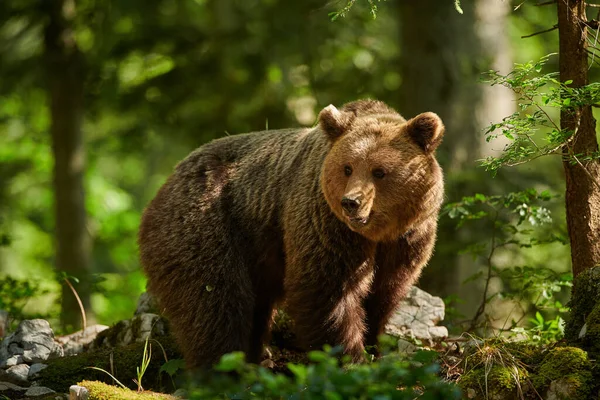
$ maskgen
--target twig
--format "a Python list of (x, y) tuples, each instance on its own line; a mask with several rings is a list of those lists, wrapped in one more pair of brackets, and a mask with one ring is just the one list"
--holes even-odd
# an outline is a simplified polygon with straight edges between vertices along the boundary
[(548, 1), (540, 3), (535, 4), (535, 6), (542, 6), (556, 4), (557, 1), (555, 0), (551, 0), (549, 1)]
[(498, 212), (499, 211), (495, 210), (495, 214), (493, 222), (494, 227), (491, 240), (490, 251), (487, 258), (487, 276), (485, 286), (484, 288), (482, 301), (472, 320), (470, 325), (467, 331), (470, 331), (474, 329), (480, 316), (485, 312), (485, 308), (488, 300), (487, 296), (490, 282), (492, 277), (492, 260), (494, 253), (496, 249), (496, 223), (498, 219)]
[(585, 6), (588, 7), (596, 8), (600, 8), (600, 4), (588, 3), (586, 3)]
[(541, 34), (553, 31), (554, 30), (558, 29), (558, 24), (555, 24), (554, 26), (546, 30), (541, 31), (530, 34), (529, 35), (521, 36), (521, 38), (527, 38), (535, 36)]
[(87, 322), (86, 317), (85, 310), (83, 306), (82, 302), (77, 292), (73, 286), (70, 282), (68, 278), (65, 277), (64, 279), (66, 283), (69, 287), (73, 293), (78, 303), (82, 317), (83, 323), (83, 330), (85, 330), (87, 326)]

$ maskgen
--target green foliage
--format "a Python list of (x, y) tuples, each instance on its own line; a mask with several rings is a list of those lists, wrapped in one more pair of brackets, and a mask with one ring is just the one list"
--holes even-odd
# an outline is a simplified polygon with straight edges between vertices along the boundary
[(355, 399), (459, 399), (460, 394), (456, 387), (441, 380), (438, 374), (439, 366), (433, 362), (432, 354), (437, 357), (435, 352), (418, 352), (413, 360), (402, 359), (398, 354), (388, 354), (378, 361), (355, 365), (346, 365), (340, 362), (339, 349), (326, 348), (325, 351), (314, 351), (309, 353), (310, 365), (288, 363), (291, 375), (274, 373), (262, 367), (245, 363), (243, 353), (226, 354), (214, 368), (221, 374), (215, 374), (193, 385), (189, 392), (189, 399), (208, 399), (227, 398), (244, 399), (249, 398), (284, 399), (326, 399), (330, 400)]
[[(342, 9), (338, 11), (332, 12), (329, 15), (332, 21), (334, 21), (341, 17), (346, 17), (346, 16), (355, 4), (357, 0), (348, 0), (346, 6)], [(374, 0), (367, 0), (369, 6), (370, 14), (374, 20), (377, 16), (378, 8)], [(382, 0), (377, 0), (378, 3)]]
[(18, 321), (29, 318), (44, 317), (44, 315), (26, 313), (24, 310), (25, 305), (34, 297), (46, 294), (47, 290), (41, 289), (37, 282), (28, 280), (18, 280), (11, 277), (5, 277), (0, 279), (0, 310), (7, 311), (14, 324)]
[[(556, 197), (546, 191), (538, 192), (533, 189), (501, 195), (489, 196), (481, 194), (464, 198), (459, 202), (447, 204), (442, 212), (457, 221), (457, 227), (462, 228), (468, 223), (488, 226), (492, 232), (491, 238), (473, 243), (464, 252), (485, 260), (486, 270), (478, 271), (466, 281), (481, 280), (485, 282), (484, 297), (471, 326), (475, 327), (478, 318), (485, 316), (488, 322), (490, 316), (485, 313), (486, 307), (493, 299), (502, 299), (509, 300), (525, 314), (532, 311), (524, 308), (522, 304), (531, 304), (537, 316), (528, 321), (534, 326), (529, 330), (519, 326), (521, 319), (512, 319), (509, 326), (503, 326), (502, 330), (509, 330), (516, 334), (528, 334), (531, 340), (543, 342), (560, 338), (563, 333), (563, 322), (560, 315), (546, 321), (540, 312), (563, 313), (567, 310), (556, 298), (556, 294), (561, 292), (563, 288), (571, 286), (572, 275), (558, 273), (548, 267), (527, 265), (499, 266), (497, 260), (499, 252), (508, 248), (528, 249), (553, 243), (568, 244), (567, 240), (564, 236), (543, 228), (552, 222), (550, 211), (544, 204)], [(489, 293), (489, 284), (492, 279), (498, 279), (503, 283), (504, 289), (494, 293)]]
[(578, 163), (592, 159), (600, 158), (600, 154), (575, 154), (572, 149), (571, 139), (576, 132), (561, 130), (557, 115), (557, 111), (574, 112), (581, 107), (598, 104), (600, 97), (600, 83), (595, 82), (579, 88), (570, 87), (573, 81), (559, 82), (557, 72), (542, 73), (543, 67), (554, 54), (550, 54), (535, 62), (516, 64), (513, 70), (504, 76), (495, 70), (489, 72), (489, 84), (494, 85), (502, 85), (513, 91), (517, 96), (518, 111), (505, 118), (500, 122), (491, 124), (486, 131), (486, 140), (490, 141), (501, 135), (510, 141), (499, 157), (489, 157), (482, 162), (485, 167), (494, 172), (503, 166), (515, 166), (546, 155), (557, 155), (572, 163)]

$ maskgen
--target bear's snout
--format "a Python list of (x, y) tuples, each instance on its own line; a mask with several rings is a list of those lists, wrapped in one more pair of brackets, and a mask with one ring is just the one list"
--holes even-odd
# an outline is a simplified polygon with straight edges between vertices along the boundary
[(351, 216), (354, 216), (357, 212), (360, 206), (361, 202), (359, 198), (355, 198), (344, 196), (341, 201), (342, 208), (343, 208), (346, 213)]

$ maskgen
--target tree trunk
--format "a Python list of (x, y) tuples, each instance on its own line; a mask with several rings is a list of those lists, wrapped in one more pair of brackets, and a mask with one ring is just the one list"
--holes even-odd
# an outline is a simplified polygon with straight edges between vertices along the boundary
[[(477, 161), (489, 152), (488, 145), (483, 139), (483, 128), (492, 121), (499, 120), (513, 112), (514, 106), (513, 97), (509, 90), (479, 83), (482, 73), (491, 69), (507, 70), (512, 66), (509, 43), (506, 34), (506, 17), (510, 9), (510, 3), (496, 0), (478, 0), (474, 2), (462, 2), (464, 14), (458, 14), (452, 1), (423, 0), (412, 2), (398, 2), (401, 28), (400, 46), (402, 57), (401, 71), (402, 85), (399, 91), (400, 111), (406, 117), (411, 117), (420, 112), (431, 111), (438, 113), (445, 123), (447, 133), (438, 152), (438, 157), (446, 175), (446, 196), (449, 201), (457, 201), (467, 192), (488, 192), (479, 182), (489, 182), (489, 174), (478, 166)], [(473, 236), (479, 234), (465, 229), (456, 231), (456, 222), (443, 217), (440, 221), (436, 252), (418, 285), (439, 296), (457, 295), (466, 302), (458, 307), (463, 314), (472, 315), (479, 304), (481, 295), (478, 281), (463, 285), (463, 281), (477, 271), (480, 266), (473, 262), (469, 255), (458, 255), (458, 250), (477, 239)], [(493, 185), (502, 184), (497, 177)], [(471, 171), (467, 177), (464, 171)]]
[[(598, 151), (595, 127), (596, 123), (589, 105), (575, 110), (562, 110), (561, 115), (561, 130), (575, 132), (564, 151), (565, 159), (563, 163), (566, 181), (566, 192), (565, 196), (567, 223), (571, 246), (572, 266), (574, 277), (589, 268), (600, 264), (600, 188), (600, 164), (599, 160), (574, 162), (574, 154), (579, 158), (589, 156)], [(559, 64), (560, 78), (562, 82), (573, 80), (572, 87), (580, 87), (588, 84), (587, 30), (583, 24), (586, 18), (584, 1), (580, 0), (557, 1), (559, 37)]]
[[(56, 267), (58, 271), (77, 278), (79, 282), (72, 282), (89, 316), (91, 284), (90, 272), (90, 237), (87, 231), (83, 181), (84, 167), (84, 153), (81, 127), (83, 115), (83, 85), (84, 77), (82, 57), (77, 47), (71, 25), (75, 14), (75, 0), (46, 0), (47, 13), (49, 20), (45, 30), (45, 58), (51, 116), (51, 131), (54, 160), (53, 180), (55, 197), (55, 213)], [(76, 299), (69, 287), (62, 282), (61, 317), (61, 325), (66, 329), (78, 326), (82, 319), (80, 309)]]

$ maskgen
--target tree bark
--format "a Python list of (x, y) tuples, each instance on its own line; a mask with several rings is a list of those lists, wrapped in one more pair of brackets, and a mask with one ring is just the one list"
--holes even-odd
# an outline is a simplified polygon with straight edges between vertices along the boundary
[[(596, 122), (592, 114), (591, 105), (574, 110), (561, 110), (561, 130), (575, 133), (563, 150), (565, 159), (563, 163), (566, 181), (566, 192), (565, 197), (568, 232), (571, 244), (572, 270), (575, 277), (586, 269), (600, 264), (600, 188), (600, 162), (596, 160), (575, 162), (574, 155), (580, 158), (591, 155), (598, 150), (595, 127)], [(559, 69), (561, 82), (572, 80), (571, 87), (580, 87), (588, 84), (587, 30), (583, 24), (586, 18), (584, 1), (580, 0), (557, 1), (559, 37)]]
[[(48, 82), (48, 94), (50, 103), (52, 148), (54, 159), (53, 181), (55, 197), (54, 208), (55, 215), (56, 267), (58, 271), (77, 278), (79, 282), (72, 282), (89, 316), (91, 284), (90, 274), (91, 270), (90, 254), (91, 242), (86, 226), (86, 216), (83, 181), (84, 169), (84, 153), (82, 132), (84, 80), (82, 56), (77, 46), (72, 29), (72, 21), (75, 15), (75, 0), (46, 0), (45, 4), (49, 18), (44, 37), (45, 45), (45, 65)], [(68, 286), (62, 282), (61, 323), (64, 329), (78, 327), (82, 319), (80, 309), (74, 295)]]

